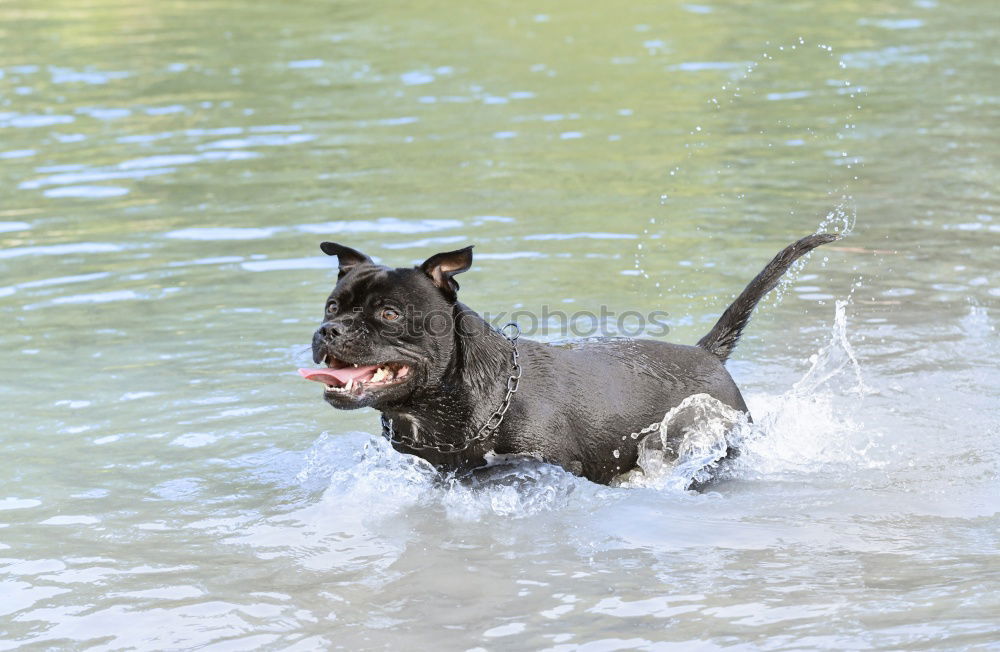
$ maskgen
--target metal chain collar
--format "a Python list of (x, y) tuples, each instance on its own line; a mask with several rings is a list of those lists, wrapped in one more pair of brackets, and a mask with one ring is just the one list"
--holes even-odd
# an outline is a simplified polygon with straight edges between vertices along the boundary
[[(475, 435), (460, 445), (447, 443), (439, 444), (422, 444), (411, 438), (394, 434), (393, 421), (383, 414), (381, 420), (383, 437), (393, 444), (399, 444), (416, 451), (431, 451), (443, 454), (453, 454), (463, 451), (484, 440), (499, 428), (509, 408), (513, 395), (517, 392), (522, 371), (518, 361), (518, 353), (516, 343), (521, 331), (515, 322), (510, 322), (497, 331), (504, 336), (512, 345), (511, 360), (511, 373), (507, 380), (507, 389), (505, 397), (499, 406), (479, 429)], [(512, 330), (513, 336), (507, 333), (508, 328)]]

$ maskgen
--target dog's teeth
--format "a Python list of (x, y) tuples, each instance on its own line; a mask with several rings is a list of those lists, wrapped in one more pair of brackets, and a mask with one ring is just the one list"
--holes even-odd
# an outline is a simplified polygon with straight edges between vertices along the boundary
[(359, 364), (355, 363), (354, 362), (353, 367), (357, 368), (358, 366), (359, 368)]
[(350, 392), (353, 388), (354, 383), (354, 379), (353, 378), (348, 380), (345, 386), (346, 391)]

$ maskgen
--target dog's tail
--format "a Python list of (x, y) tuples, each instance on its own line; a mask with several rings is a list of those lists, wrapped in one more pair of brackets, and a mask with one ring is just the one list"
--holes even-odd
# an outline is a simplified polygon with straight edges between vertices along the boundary
[(820, 233), (803, 238), (785, 248), (772, 259), (725, 311), (709, 333), (699, 340), (697, 345), (715, 355), (724, 363), (732, 352), (756, 305), (760, 299), (777, 285), (781, 277), (796, 260), (818, 246), (837, 240), (839, 236), (834, 234)]

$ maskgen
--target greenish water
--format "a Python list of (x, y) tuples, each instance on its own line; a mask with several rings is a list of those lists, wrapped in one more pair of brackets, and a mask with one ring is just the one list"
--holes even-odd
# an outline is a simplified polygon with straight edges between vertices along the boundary
[[(1000, 406), (997, 322), (1000, 282), (998, 11), (995, 2), (794, 2), (472, 3), (7, 1), (0, 24), (0, 416), (0, 647), (127, 649), (716, 649), (986, 649), (997, 644), (1000, 606)], [(462, 300), (480, 311), (667, 311), (672, 341), (693, 343), (778, 248), (823, 226), (849, 235), (816, 255), (760, 307), (730, 365), (759, 426), (734, 478), (704, 496), (655, 487), (608, 490), (546, 467), (525, 464), (484, 485), (449, 484), (379, 442), (376, 413), (336, 413), (297, 375), (335, 273), (317, 243), (335, 239), (397, 266), (475, 242), (476, 266), (462, 277)]]

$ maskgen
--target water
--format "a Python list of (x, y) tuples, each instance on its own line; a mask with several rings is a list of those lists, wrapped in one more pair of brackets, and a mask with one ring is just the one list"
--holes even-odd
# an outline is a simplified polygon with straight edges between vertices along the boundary
[[(996, 148), (998, 15), (994, 2), (632, 4), (582, 9), (579, 3), (228, 3), (48, 2), (12, 0), (0, 30), (0, 309), (4, 319), (0, 386), (0, 647), (124, 649), (710, 649), (715, 648), (988, 649), (1000, 641), (998, 306), (1000, 294), (1000, 220)], [(759, 309), (729, 366), (753, 411), (754, 427), (741, 431), (743, 453), (721, 483), (702, 495), (680, 491), (676, 468), (623, 487), (600, 487), (540, 464), (501, 466), (470, 483), (446, 478), (386, 448), (372, 412), (335, 413), (296, 375), (335, 273), (317, 242), (333, 238), (393, 264), (411, 264), (436, 251), (477, 244), (475, 268), (462, 277), (462, 298), (481, 311), (668, 311), (672, 341), (696, 342), (729, 301), (780, 247), (822, 225), (851, 235), (811, 256)]]

